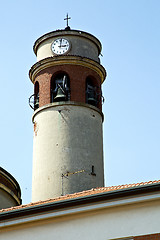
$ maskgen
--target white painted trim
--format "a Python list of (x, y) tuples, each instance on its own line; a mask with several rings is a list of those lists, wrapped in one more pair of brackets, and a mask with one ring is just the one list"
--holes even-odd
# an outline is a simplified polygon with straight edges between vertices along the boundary
[(144, 196), (138, 197), (134, 197), (126, 199), (120, 199), (111, 201), (103, 202), (95, 204), (89, 204), (82, 207), (76, 207), (71, 209), (57, 210), (52, 210), (55, 212), (45, 213), (44, 214), (42, 213), (40, 214), (35, 216), (35, 215), (27, 217), (19, 218), (14, 220), (4, 221), (0, 223), (0, 227), (6, 227), (19, 224), (37, 221), (39, 220), (43, 220), (56, 217), (62, 216), (79, 213), (88, 211), (99, 210), (105, 208), (115, 207), (122, 206), (130, 204), (139, 203), (148, 201), (159, 200), (160, 198), (160, 194), (153, 194), (151, 195)]

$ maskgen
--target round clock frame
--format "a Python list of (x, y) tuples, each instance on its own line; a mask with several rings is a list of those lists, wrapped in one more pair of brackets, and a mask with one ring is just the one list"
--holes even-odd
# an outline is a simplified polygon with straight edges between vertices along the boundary
[(56, 55), (61, 55), (65, 54), (69, 52), (71, 48), (71, 44), (69, 40), (65, 38), (58, 38), (56, 39), (52, 42), (51, 47), (52, 52)]

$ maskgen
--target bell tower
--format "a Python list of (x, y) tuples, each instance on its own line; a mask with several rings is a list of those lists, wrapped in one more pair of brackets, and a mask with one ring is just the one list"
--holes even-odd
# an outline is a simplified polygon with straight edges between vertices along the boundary
[(71, 30), (67, 23), (67, 27), (63, 30), (59, 30), (47, 33), (36, 40), (33, 48), (38, 60), (31, 68), (29, 72), (30, 79), (34, 85), (34, 93), (30, 98), (30, 104), (34, 110), (32, 119), (34, 126), (33, 153), (33, 168), (32, 191), (32, 202), (36, 201), (43, 200), (81, 191), (104, 186), (103, 151), (103, 146), (102, 125), (103, 121), (102, 104), (102, 96), (101, 85), (105, 79), (106, 75), (105, 69), (100, 64), (99, 55), (101, 52), (101, 44), (99, 40), (89, 33), (77, 30)]

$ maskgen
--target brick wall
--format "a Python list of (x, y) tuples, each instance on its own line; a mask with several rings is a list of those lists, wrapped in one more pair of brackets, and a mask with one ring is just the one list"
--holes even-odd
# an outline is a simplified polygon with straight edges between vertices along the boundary
[[(41, 71), (41, 72), (37, 74), (35, 81), (35, 82), (38, 81), (39, 83), (39, 105), (40, 107), (45, 105), (51, 102), (50, 90), (51, 88), (51, 79), (53, 75), (53, 78), (55, 74), (62, 72), (66, 73), (69, 76), (70, 80), (70, 87), (71, 101), (81, 102), (85, 103), (86, 101), (86, 80), (87, 76), (92, 78), (95, 85), (100, 89), (101, 89), (101, 81), (100, 77), (96, 72), (89, 68), (77, 65), (72, 65), (68, 64), (66, 65), (62, 65), (58, 66), (50, 67)], [(101, 102), (98, 103), (98, 107), (101, 111)]]

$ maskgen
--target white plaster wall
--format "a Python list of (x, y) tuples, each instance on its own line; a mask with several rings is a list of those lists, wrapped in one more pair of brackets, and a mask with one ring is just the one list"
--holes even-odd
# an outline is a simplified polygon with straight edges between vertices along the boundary
[[(43, 110), (39, 111), (34, 117), (35, 129), (33, 143), (33, 170), (32, 193), (32, 202), (56, 197), (89, 189), (104, 186), (103, 152), (102, 120), (101, 114), (92, 107), (80, 105), (70, 104), (58, 105), (50, 104), (49, 107), (43, 107)], [(96, 176), (91, 175), (92, 165), (94, 166)], [(71, 173), (75, 173), (68, 176), (62, 178), (62, 174), (66, 174), (67, 172)], [(83, 170), (85, 172), (76, 173)]]
[(160, 232), (160, 201), (153, 202), (129, 205), (121, 207), (114, 207), (107, 209), (103, 209), (98, 211), (94, 211), (82, 214), (78, 214), (67, 217), (56, 218), (50, 221), (46, 221), (46, 222), (28, 225), (22, 225), (18, 227), (20, 228), (2, 230), (0, 233), (0, 239), (5, 240), (26, 240), (30, 239), (35, 240), (47, 240), (51, 239), (66, 240), (90, 240), (88, 239), (97, 240), (103, 240), (114, 239), (124, 237), (144, 235), (158, 233)]
[(98, 49), (96, 45), (90, 40), (86, 38), (75, 36), (64, 36), (60, 35), (62, 36), (58, 36), (47, 39), (40, 44), (37, 50), (37, 61), (39, 61), (45, 58), (49, 57), (54, 56), (54, 54), (51, 49), (51, 45), (52, 43), (55, 39), (63, 37), (69, 40), (71, 44), (71, 48), (67, 55), (76, 55), (85, 57), (90, 58), (96, 61), (99, 61), (98, 54)]

